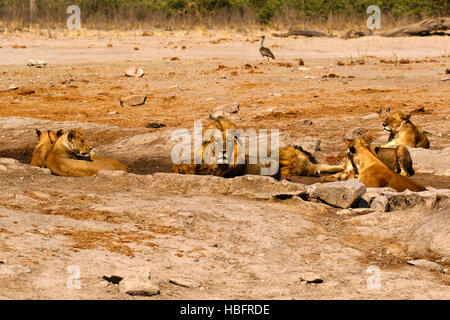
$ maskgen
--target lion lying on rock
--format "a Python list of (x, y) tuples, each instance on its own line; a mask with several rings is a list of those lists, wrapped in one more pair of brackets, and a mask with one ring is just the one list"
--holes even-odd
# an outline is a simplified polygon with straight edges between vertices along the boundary
[(381, 147), (390, 147), (398, 145), (403, 145), (415, 148), (422, 148), (429, 149), (430, 145), (429, 141), (425, 134), (416, 127), (410, 120), (411, 115), (407, 114), (407, 115), (401, 112), (396, 112), (392, 114), (385, 117), (383, 121), (383, 126), (384, 130), (390, 132), (388, 143), (387, 143)]
[[(223, 118), (219, 118), (211, 124), (204, 130), (203, 136), (202, 146), (198, 156), (203, 161), (199, 164), (194, 164), (192, 160), (190, 164), (181, 163), (174, 166), (172, 171), (176, 173), (186, 174), (213, 175), (223, 177), (233, 177), (246, 174), (261, 175), (262, 170), (268, 170), (276, 162), (277, 170), (270, 175), (281, 180), (292, 176), (319, 176), (320, 173), (335, 173), (344, 170), (344, 165), (333, 166), (325, 164), (317, 164), (310, 154), (305, 152), (300, 148), (296, 148), (292, 146), (284, 147), (278, 149), (278, 158), (269, 153), (267, 161), (264, 164), (257, 160), (252, 163), (248, 154), (244, 152), (240, 152), (243, 147), (243, 143), (240, 139), (233, 135), (227, 137), (226, 131), (231, 130), (236, 131), (237, 127), (231, 122)], [(231, 156), (226, 154), (226, 146), (231, 138), (234, 146)], [(216, 142), (222, 144), (222, 153), (216, 155), (213, 146)], [(204, 157), (206, 149), (209, 153), (213, 149), (212, 156), (216, 161), (205, 161)], [(214, 134), (208, 134), (208, 130), (213, 130)]]
[[(128, 172), (127, 167), (118, 161), (111, 159), (92, 159), (93, 154), (92, 150), (93, 148), (82, 134), (80, 129), (76, 129), (64, 134), (61, 129), (56, 135), (57, 139), (50, 147), (48, 146), (52, 143), (52, 139), (46, 139), (36, 147), (42, 151), (32, 153), (36, 155), (35, 163), (44, 159), (43, 164), (50, 169), (53, 174), (61, 176), (66, 176), (81, 177), (94, 175), (101, 170), (118, 170)], [(50, 132), (48, 136), (54, 136)], [(45, 156), (45, 150), (49, 150)]]

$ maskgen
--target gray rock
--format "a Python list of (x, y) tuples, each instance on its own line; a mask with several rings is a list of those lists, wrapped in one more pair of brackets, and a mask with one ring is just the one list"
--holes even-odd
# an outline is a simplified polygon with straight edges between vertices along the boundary
[(407, 261), (407, 264), (418, 267), (423, 269), (435, 271), (443, 272), (443, 267), (437, 263), (424, 259), (416, 259), (418, 260), (413, 260)]
[(323, 280), (322, 280), (320, 275), (315, 273), (309, 272), (305, 273), (303, 273), (300, 278), (301, 283), (302, 282), (311, 283), (323, 283)]
[(326, 203), (330, 205), (346, 209), (350, 207), (357, 202), (366, 191), (366, 186), (358, 180), (355, 179), (351, 180), (345, 181), (326, 183), (323, 184), (317, 183), (306, 188), (310, 198), (317, 198)]
[(388, 211), (389, 207), (389, 199), (384, 195), (380, 195), (376, 197), (375, 197), (370, 204), (370, 208), (371, 208), (378, 211), (384, 212)]
[(47, 64), (47, 62), (42, 60), (33, 59), (29, 59), (27, 65), (30, 66), (36, 67), (39, 68), (45, 67)]
[(320, 151), (321, 139), (319, 138), (308, 136), (304, 136), (306, 137), (303, 137), (293, 141), (293, 145), (297, 147), (301, 147), (304, 150), (310, 153), (314, 153), (316, 151)]
[(160, 294), (160, 289), (158, 285), (151, 281), (147, 279), (131, 278), (126, 278), (120, 281), (119, 286), (120, 291), (129, 295), (136, 296), (151, 296)]
[(180, 286), (188, 288), (197, 288), (201, 286), (201, 284), (197, 281), (190, 279), (185, 278), (181, 278), (177, 277), (178, 278), (170, 278), (169, 281), (171, 283)]
[(120, 105), (123, 106), (123, 105), (128, 106), (135, 106), (142, 105), (146, 102), (147, 96), (145, 95), (133, 95), (129, 96), (120, 98)]
[(10, 85), (8, 89), (12, 91), (15, 90), (17, 90), (19, 87), (15, 84), (11, 84), (13, 85)]
[(442, 150), (434, 150), (419, 148), (412, 148), (408, 147), (416, 172), (431, 173), (437, 175), (441, 175), (450, 176), (450, 147)]
[(233, 115), (238, 113), (240, 107), (239, 103), (233, 103), (231, 104), (223, 105), (213, 109), (210, 113), (209, 118), (212, 120), (216, 120), (221, 117), (228, 118), (233, 116)]

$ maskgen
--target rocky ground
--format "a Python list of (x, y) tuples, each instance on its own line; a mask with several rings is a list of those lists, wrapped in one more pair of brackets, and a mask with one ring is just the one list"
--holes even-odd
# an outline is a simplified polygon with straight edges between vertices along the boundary
[[(450, 175), (449, 82), (442, 81), (448, 64), (449, 39), (440, 37), (387, 39), (376, 37), (348, 40), (332, 39), (266, 38), (277, 59), (267, 64), (258, 55), (257, 35), (231, 35), (176, 33), (147, 36), (98, 33), (78, 35), (53, 34), (51, 39), (35, 34), (8, 34), (0, 44), (0, 177), (0, 297), (4, 299), (264, 299), (449, 299), (450, 227), (449, 191)], [(354, 181), (346, 184), (316, 184), (319, 179), (302, 177), (282, 182), (266, 177), (245, 176), (232, 179), (171, 174), (170, 150), (174, 145), (170, 138), (174, 129), (193, 129), (193, 121), (202, 120), (206, 126), (211, 109), (237, 101), (240, 110), (231, 117), (242, 129), (280, 129), (282, 143), (312, 146), (314, 154), (319, 160), (337, 164), (343, 160), (345, 147), (341, 137), (355, 125), (367, 129), (376, 142), (384, 142), (388, 135), (382, 131), (379, 108), (412, 112), (412, 120), (429, 134), (431, 150), (411, 149), (416, 171), (414, 179), (426, 185), (429, 191), (418, 193), (368, 189)], [(98, 157), (110, 157), (126, 163), (131, 174), (104, 172), (90, 178), (63, 178), (28, 165), (37, 140), (34, 130), (79, 128), (95, 143)], [(119, 99), (133, 94), (147, 95), (145, 105), (120, 106)], [(123, 71), (136, 64), (147, 73), (141, 78), (124, 77)], [(29, 58), (47, 60), (47, 67), (37, 68), (25, 65)], [(162, 128), (147, 128), (148, 123), (163, 123)], [(303, 58), (305, 65), (300, 67), (297, 58)]]

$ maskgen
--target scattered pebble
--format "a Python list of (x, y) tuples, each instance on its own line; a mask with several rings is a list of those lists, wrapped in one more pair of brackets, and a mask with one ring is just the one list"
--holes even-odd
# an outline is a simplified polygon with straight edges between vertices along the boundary
[(161, 128), (166, 126), (165, 124), (157, 122), (149, 122), (151, 123), (147, 123), (145, 127), (148, 128)]
[(147, 96), (143, 95), (133, 95), (129, 96), (120, 98), (120, 105), (123, 106), (123, 105), (134, 106), (142, 105), (146, 102)]
[(30, 59), (29, 58), (27, 65), (30, 66), (31, 66), (39, 68), (45, 67), (47, 64), (47, 62), (42, 60)]
[(132, 67), (131, 67), (125, 71), (125, 76), (132, 77), (140, 78), (141, 77), (145, 74), (144, 70), (141, 68), (139, 68), (134, 66)]
[(201, 286), (202, 285), (198, 282), (197, 281), (185, 278), (172, 278), (168, 280), (170, 281), (169, 282), (176, 285), (188, 288), (197, 288)]
[(440, 271), (438, 272), (444, 273), (444, 270), (442, 266), (434, 262), (424, 259), (416, 259), (418, 260), (413, 260), (407, 261), (407, 264), (418, 267), (423, 269), (435, 271)]
[(13, 85), (10, 85), (8, 89), (12, 91), (15, 90), (17, 90), (19, 87), (15, 84), (11, 84)]
[(323, 280), (322, 280), (320, 275), (319, 275), (315, 273), (309, 272), (301, 275), (300, 280), (302, 282), (310, 283), (314, 283), (318, 284), (323, 283)]

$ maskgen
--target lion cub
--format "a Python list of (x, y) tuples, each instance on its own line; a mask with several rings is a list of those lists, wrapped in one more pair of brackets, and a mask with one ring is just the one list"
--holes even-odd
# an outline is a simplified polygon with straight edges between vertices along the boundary
[(390, 187), (399, 192), (401, 192), (407, 189), (414, 191), (426, 191), (425, 187), (409, 178), (392, 171), (380, 160), (364, 138), (357, 138), (354, 140), (344, 140), (348, 147), (347, 156), (353, 165), (355, 170), (358, 175), (358, 179), (368, 187)]
[(387, 143), (381, 147), (389, 147), (397, 145), (403, 145), (415, 148), (422, 148), (429, 149), (430, 145), (429, 141), (425, 134), (416, 127), (410, 120), (411, 115), (400, 112), (396, 112), (392, 114), (385, 117), (383, 121), (383, 126), (384, 130), (390, 132), (388, 143)]

